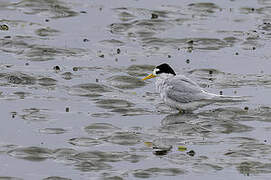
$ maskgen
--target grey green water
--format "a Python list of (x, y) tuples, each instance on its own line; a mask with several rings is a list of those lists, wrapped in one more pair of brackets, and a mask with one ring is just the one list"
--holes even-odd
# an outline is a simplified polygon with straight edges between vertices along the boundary
[[(224, 180), (229, 179), (269, 179), (271, 172), (271, 53), (271, 0), (194, 0), (148, 0), (117, 0), (113, 1), (93, 0), (0, 0), (0, 7), (0, 162), (0, 179), (22, 180), (108, 179), (202, 179)], [(208, 91), (219, 94), (245, 96), (249, 97), (247, 102), (216, 104), (199, 110), (191, 114), (178, 114), (164, 106), (154, 88), (154, 80), (141, 82), (141, 78), (151, 72), (152, 68), (165, 61), (173, 66), (176, 72), (184, 74), (197, 82)]]

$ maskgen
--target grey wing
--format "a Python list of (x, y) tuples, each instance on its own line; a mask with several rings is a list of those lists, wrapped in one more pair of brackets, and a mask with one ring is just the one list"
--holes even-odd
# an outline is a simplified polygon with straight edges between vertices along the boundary
[(175, 101), (182, 103), (186, 103), (199, 100), (204, 99), (206, 96), (204, 92), (201, 87), (199, 87), (196, 83), (189, 79), (184, 76), (177, 76), (166, 83), (168, 86), (166, 92), (167, 97)]

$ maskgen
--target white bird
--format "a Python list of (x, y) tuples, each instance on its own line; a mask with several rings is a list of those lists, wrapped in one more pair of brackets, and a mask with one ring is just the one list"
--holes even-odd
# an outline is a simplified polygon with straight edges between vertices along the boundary
[(177, 75), (174, 71), (168, 64), (164, 63), (154, 68), (153, 72), (149, 75), (142, 79), (143, 80), (149, 79), (157, 77), (156, 84), (156, 88), (165, 104), (174, 109), (176, 109), (182, 112), (193, 111), (201, 107), (217, 102), (236, 102), (245, 101), (241, 97), (233, 96), (227, 96), (219, 95), (207, 92), (204, 90), (197, 84), (193, 81), (182, 75)]

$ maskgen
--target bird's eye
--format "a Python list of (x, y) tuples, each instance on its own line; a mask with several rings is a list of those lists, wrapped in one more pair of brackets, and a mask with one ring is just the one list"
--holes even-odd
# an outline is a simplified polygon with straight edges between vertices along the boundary
[(153, 74), (155, 75), (159, 74), (159, 72), (160, 70), (156, 68), (153, 70)]

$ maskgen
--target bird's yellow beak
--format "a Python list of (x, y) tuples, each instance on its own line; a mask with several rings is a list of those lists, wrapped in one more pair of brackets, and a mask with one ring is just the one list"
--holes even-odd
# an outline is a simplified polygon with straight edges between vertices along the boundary
[(152, 78), (157, 77), (155, 75), (151, 74), (142, 79), (143, 80), (151, 79)]

